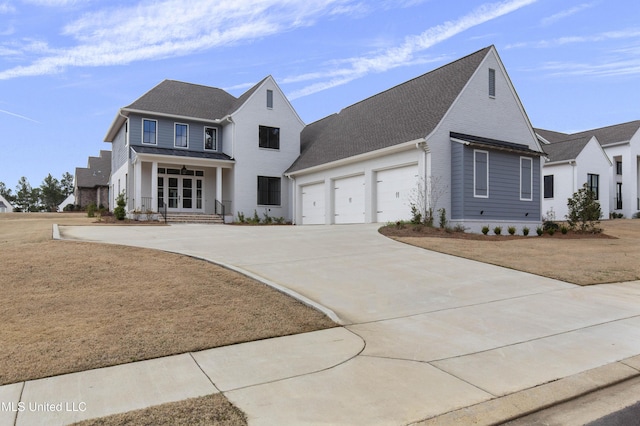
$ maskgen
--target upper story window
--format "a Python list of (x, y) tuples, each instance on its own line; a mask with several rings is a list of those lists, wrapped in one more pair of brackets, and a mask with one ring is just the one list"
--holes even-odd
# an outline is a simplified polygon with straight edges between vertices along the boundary
[(174, 146), (177, 147), (188, 148), (188, 125), (184, 124), (176, 123), (175, 127)]
[(618, 175), (622, 175), (622, 161), (616, 161), (616, 174)]
[(267, 107), (268, 109), (272, 109), (273, 107), (273, 91), (271, 90), (267, 90), (267, 99), (266, 97)]
[(484, 151), (474, 150), (474, 197), (487, 198), (489, 197), (488, 189), (489, 179), (489, 171), (488, 152)]
[(488, 77), (489, 95), (492, 98), (496, 96), (496, 89), (495, 82), (496, 84), (495, 75), (495, 69), (490, 68)]
[(595, 200), (599, 200), (599, 175), (595, 174), (588, 174), (587, 177), (587, 188), (591, 191), (593, 192)]
[(533, 179), (533, 159), (526, 157), (520, 157), (520, 201), (532, 201), (533, 197), (532, 195)]
[(259, 126), (259, 148), (279, 149), (279, 137), (280, 129), (272, 127), (264, 126)]
[(205, 127), (204, 130), (204, 146), (205, 150), (217, 150), (217, 129), (215, 128)]
[(143, 119), (143, 129), (142, 144), (150, 144), (157, 145), (157, 120)]
[(544, 198), (554, 198), (554, 175), (545, 175), (544, 178)]

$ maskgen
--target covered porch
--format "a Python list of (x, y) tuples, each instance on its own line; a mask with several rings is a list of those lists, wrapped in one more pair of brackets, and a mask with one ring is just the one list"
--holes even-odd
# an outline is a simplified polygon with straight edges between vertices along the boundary
[(232, 173), (234, 161), (224, 154), (186, 151), (136, 146), (132, 148), (132, 177), (130, 191), (128, 195), (128, 210), (141, 213), (186, 214), (216, 214), (222, 216), (232, 214), (231, 200), (223, 198), (225, 193), (231, 194)]

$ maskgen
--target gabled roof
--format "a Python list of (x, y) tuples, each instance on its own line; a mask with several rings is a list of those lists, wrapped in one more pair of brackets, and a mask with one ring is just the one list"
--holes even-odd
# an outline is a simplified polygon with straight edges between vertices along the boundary
[(598, 128), (570, 134), (563, 133), (542, 129), (535, 129), (536, 133), (551, 143), (555, 143), (569, 139), (579, 138), (591, 136), (595, 136), (598, 140), (601, 146), (605, 146), (621, 142), (628, 142), (640, 128), (640, 120), (636, 120), (630, 122)]
[(544, 149), (550, 162), (557, 162), (575, 160), (584, 148), (593, 137), (594, 136), (583, 136), (581, 137), (568, 139), (561, 141), (548, 144), (544, 146)]
[(93, 188), (99, 186), (108, 186), (111, 172), (111, 151), (101, 150), (99, 157), (88, 157), (88, 168), (76, 168), (75, 175), (75, 186), (81, 188)]
[(483, 60), (492, 48), (492, 45), (472, 54), (343, 109), (338, 113), (306, 126), (301, 135), (301, 154), (287, 172), (293, 172), (426, 137), (435, 129)]

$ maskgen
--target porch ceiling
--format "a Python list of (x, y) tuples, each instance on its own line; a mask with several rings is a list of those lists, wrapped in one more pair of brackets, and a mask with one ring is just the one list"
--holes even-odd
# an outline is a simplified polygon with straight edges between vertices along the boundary
[(132, 146), (131, 148), (134, 153), (134, 157), (143, 161), (154, 161), (172, 164), (194, 165), (195, 166), (232, 168), (235, 161), (225, 154), (214, 152), (201, 152), (178, 149), (171, 149), (143, 146)]

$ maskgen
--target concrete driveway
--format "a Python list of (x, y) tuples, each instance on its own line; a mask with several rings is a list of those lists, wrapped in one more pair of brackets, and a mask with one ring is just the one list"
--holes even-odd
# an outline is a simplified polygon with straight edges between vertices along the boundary
[[(640, 282), (581, 287), (546, 278), (416, 248), (389, 240), (376, 232), (377, 225), (270, 227), (183, 225), (164, 227), (60, 227), (63, 238), (115, 243), (183, 253), (228, 265), (289, 289), (333, 311), (351, 336), (325, 340), (328, 354), (333, 341), (354, 340), (330, 366), (283, 374), (260, 381), (251, 380), (218, 388), (249, 416), (250, 424), (408, 424), (640, 355)], [(218, 358), (208, 366), (222, 374), (242, 375), (243, 364), (249, 368), (255, 353), (235, 365), (224, 364), (235, 355), (217, 350)], [(287, 345), (275, 345), (269, 355), (281, 366), (286, 362)], [(638, 373), (638, 366), (624, 364), (630, 376)], [(313, 348), (316, 358), (323, 347)]]

